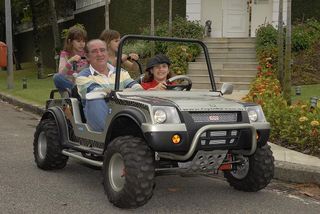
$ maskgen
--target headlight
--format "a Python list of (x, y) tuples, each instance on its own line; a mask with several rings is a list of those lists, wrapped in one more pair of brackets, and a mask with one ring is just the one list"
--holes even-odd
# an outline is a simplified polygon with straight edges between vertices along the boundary
[(158, 111), (157, 109), (154, 113), (154, 118), (156, 123), (161, 123), (165, 122), (167, 117), (166, 112), (160, 109)]
[(266, 122), (266, 120), (262, 109), (261, 106), (257, 105), (253, 106), (247, 106), (246, 108), (250, 122), (252, 123), (257, 122)]
[(258, 118), (258, 113), (254, 110), (249, 110), (248, 112), (248, 116), (251, 122), (256, 122)]
[(153, 119), (154, 123), (160, 124), (165, 123), (173, 123), (175, 124), (180, 123), (180, 118), (176, 108), (175, 107), (165, 106), (153, 106), (152, 109)]

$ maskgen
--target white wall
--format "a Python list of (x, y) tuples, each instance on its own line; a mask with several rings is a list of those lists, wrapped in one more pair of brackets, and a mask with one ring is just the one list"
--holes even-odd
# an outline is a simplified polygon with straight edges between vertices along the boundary
[(204, 25), (207, 20), (211, 20), (212, 22), (212, 26), (211, 24), (212, 30), (211, 37), (222, 37), (222, 22), (223, 24), (222, 16), (223, 18), (222, 1), (224, 0), (202, 0), (202, 7), (201, 24)]
[[(251, 33), (251, 36), (255, 37), (255, 32), (258, 27), (263, 24), (267, 23), (271, 24), (275, 27), (279, 26), (278, 25), (279, 7), (279, 0), (265, 0), (259, 3), (259, 0), (253, 0), (252, 9)], [(286, 23), (287, 15), (287, 0), (283, 0), (283, 22)], [(262, 2), (267, 2), (267, 4), (266, 4)]]
[(201, 0), (186, 0), (186, 15), (188, 20), (193, 21), (200, 21), (201, 19)]
[[(222, 27), (223, 19), (222, 0), (186, 0), (187, 11), (186, 12), (188, 20), (195, 20), (199, 21), (204, 27), (206, 20), (212, 20), (212, 37), (222, 37)], [(252, 0), (251, 28), (251, 36), (254, 37), (256, 29), (261, 25), (265, 23), (269, 23), (272, 24), (276, 27), (278, 23), (279, 0)], [(283, 0), (284, 3), (283, 8), (283, 20), (286, 24), (287, 8), (287, 0)]]
[(201, 25), (205, 25), (206, 20), (211, 20), (212, 22), (212, 26), (211, 24), (212, 30), (212, 37), (221, 37), (222, 35), (222, 1), (224, 0), (186, 0), (186, 13), (188, 20), (195, 21), (200, 21)]
[(273, 11), (273, 0), (263, 1), (260, 2), (256, 0), (254, 0), (252, 1), (252, 5), (251, 24), (251, 36), (254, 37), (255, 37), (255, 33), (257, 28), (261, 25), (267, 23), (273, 23), (272, 15)]
[[(102, 6), (106, 5), (105, 4), (105, 0), (76, 0), (76, 11), (73, 13), (75, 14), (86, 11)], [(110, 3), (110, 0), (109, 1)]]
[[(273, 0), (273, 5), (272, 22), (273, 26), (277, 27), (276, 26), (278, 25), (278, 21), (279, 5), (279, 0)], [(287, 0), (283, 0), (283, 21), (286, 25), (287, 13)]]

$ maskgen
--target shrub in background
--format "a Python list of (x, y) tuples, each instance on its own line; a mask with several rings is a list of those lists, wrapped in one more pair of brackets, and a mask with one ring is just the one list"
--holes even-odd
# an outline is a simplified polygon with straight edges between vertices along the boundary
[[(187, 70), (188, 66), (188, 62), (193, 61), (195, 57), (199, 55), (201, 51), (201, 49), (198, 45), (194, 44), (186, 43), (164, 42), (154, 42), (154, 43), (146, 41), (139, 41), (137, 42), (131, 43), (125, 46), (124, 53), (134, 52), (138, 53), (142, 57), (150, 57), (153, 46), (155, 54), (159, 54), (160, 53), (168, 55), (172, 63), (171, 67), (172, 71), (178, 74), (185, 74)], [(168, 29), (169, 29), (168, 22), (166, 21), (157, 25), (155, 28), (155, 35), (158, 36), (170, 37), (170, 36), (179, 38), (200, 39), (203, 37), (203, 26), (201, 26), (199, 22), (193, 21), (189, 21), (185, 18), (177, 16), (173, 21), (172, 26), (172, 35), (170, 35)], [(150, 35), (150, 26), (144, 28), (142, 34), (145, 35)]]
[[(318, 84), (320, 83), (320, 59), (320, 22), (314, 19), (309, 19), (303, 23), (299, 23), (293, 26), (292, 35), (292, 55), (293, 59), (292, 72), (292, 84), (295, 85)], [(265, 59), (270, 58), (270, 62), (274, 67), (275, 71), (277, 70), (278, 60), (278, 48), (277, 43), (278, 31), (270, 23), (265, 25), (261, 25), (256, 32), (256, 49), (258, 61), (261, 62)]]
[[(257, 44), (257, 51), (259, 63), (257, 76), (250, 86), (249, 93), (243, 99), (246, 101), (257, 103), (261, 105), (268, 122), (270, 122), (272, 128), (271, 132), (270, 141), (288, 147), (310, 154), (320, 155), (320, 108), (311, 108), (310, 105), (302, 102), (289, 106), (283, 98), (280, 84), (275, 75), (275, 68), (272, 63), (274, 62), (273, 58), (275, 54), (273, 49), (274, 45), (271, 41), (275, 40), (266, 37), (265, 35), (269, 35), (272, 30), (263, 28), (257, 36), (262, 36), (262, 38), (257, 37), (257, 41), (260, 41), (260, 45), (265, 44), (270, 44), (269, 48), (264, 48)], [(309, 58), (299, 62), (300, 66), (305, 66), (308, 61), (307, 68), (311, 72), (313, 68), (312, 65), (318, 59), (309, 57)], [(315, 55), (315, 52), (320, 53), (314, 50), (310, 55)], [(301, 53), (308, 50), (300, 50)], [(319, 48), (312, 47), (320, 50), (320, 44)], [(303, 76), (301, 73), (300, 80)]]
[(320, 110), (319, 108), (311, 108), (309, 104), (303, 103), (299, 103), (289, 106), (284, 99), (281, 93), (281, 89), (279, 81), (277, 80), (273, 71), (269, 70), (270, 66), (268, 67), (259, 67), (260, 71), (258, 72), (257, 77), (251, 84), (249, 92), (244, 99), (246, 101), (258, 103), (262, 106), (265, 115), (272, 128), (270, 137), (270, 141), (287, 147), (296, 149), (296, 150), (311, 154), (320, 155)]
[(256, 40), (257, 48), (258, 48), (271, 45), (272, 46), (277, 45), (277, 41), (278, 33), (277, 29), (276, 29), (270, 24), (260, 25), (256, 32)]
[(278, 48), (277, 43), (278, 31), (270, 24), (265, 24), (267, 25), (262, 25), (257, 29), (256, 34), (256, 50), (258, 61), (261, 62), (266, 59), (269, 59), (270, 63), (273, 65), (275, 70), (277, 69), (278, 59)]
[(292, 34), (292, 49), (294, 53), (298, 53), (299, 52), (310, 48), (313, 44), (319, 40), (320, 36), (320, 22), (314, 19), (309, 19), (305, 22), (299, 23), (294, 25), (293, 27)]
[(151, 55), (151, 50), (148, 46), (147, 42), (143, 41), (137, 41), (137, 42), (125, 44), (123, 47), (123, 53), (127, 54), (131, 53), (135, 53), (139, 54), (140, 58), (145, 58)]
[(320, 69), (319, 71), (320, 65), (320, 42), (316, 42), (310, 49), (302, 51), (294, 56), (294, 59), (292, 69), (292, 85), (300, 85), (319, 84), (320, 82)]
[(292, 48), (293, 52), (297, 52), (308, 49), (311, 46), (312, 42), (312, 37), (308, 31), (308, 27), (307, 26), (303, 24), (300, 24), (293, 27), (292, 36)]
[(319, 68), (320, 64), (319, 60), (320, 54), (320, 41), (319, 43), (320, 35), (320, 22), (314, 19), (310, 19), (304, 22), (296, 24), (293, 28), (292, 38), (293, 60), (292, 84), (297, 85), (316, 84), (320, 83), (320, 75)]

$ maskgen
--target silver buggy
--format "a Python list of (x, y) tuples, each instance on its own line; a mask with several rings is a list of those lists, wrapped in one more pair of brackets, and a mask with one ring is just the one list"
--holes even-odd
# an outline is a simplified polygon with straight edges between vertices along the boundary
[(75, 158), (93, 166), (102, 168), (104, 190), (110, 202), (119, 208), (135, 208), (146, 204), (152, 197), (155, 185), (155, 176), (167, 172), (180, 174), (187, 173), (203, 175), (221, 172), (232, 187), (239, 190), (251, 192), (259, 191), (268, 185), (274, 175), (274, 160), (270, 147), (267, 143), (270, 131), (270, 125), (266, 120), (260, 105), (225, 99), (222, 94), (232, 94), (232, 85), (224, 84), (219, 92), (217, 90), (207, 48), (204, 43), (198, 40), (131, 35), (121, 38), (118, 55), (121, 56), (123, 44), (127, 40), (141, 40), (171, 42), (195, 43), (202, 47), (204, 52), (212, 88), (207, 91), (192, 89), (192, 80), (186, 76), (175, 76), (171, 81), (180, 81), (169, 91), (133, 91), (119, 90), (120, 66), (120, 56), (116, 70), (117, 77), (114, 90), (109, 93), (101, 93), (93, 95), (90, 99), (104, 98), (109, 103), (110, 111), (106, 119), (106, 126), (103, 132), (93, 132), (87, 124), (83, 113), (82, 104), (76, 92), (70, 98), (54, 98), (55, 90), (50, 94), (50, 98), (46, 104), (46, 109), (35, 131), (33, 144), (35, 161), (39, 168), (45, 170), (60, 169), (65, 167), (69, 157)]

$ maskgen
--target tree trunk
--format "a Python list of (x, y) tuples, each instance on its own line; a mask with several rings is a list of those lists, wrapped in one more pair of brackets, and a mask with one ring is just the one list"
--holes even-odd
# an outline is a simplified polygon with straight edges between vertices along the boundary
[(169, 0), (169, 35), (172, 36), (172, 0)]
[(13, 65), (13, 61), (12, 54), (13, 56), (12, 33), (12, 28), (11, 9), (11, 2), (10, 0), (6, 0), (5, 3), (5, 7), (6, 21), (5, 19), (6, 27), (6, 36), (7, 54), (7, 87), (8, 89), (12, 89), (14, 88), (14, 84)]
[(48, 0), (49, 10), (49, 19), (51, 23), (53, 35), (54, 41), (54, 54), (56, 55), (60, 52), (61, 46), (61, 42), (59, 32), (59, 27), (57, 21), (57, 16), (56, 12), (55, 1), (53, 0)]
[(154, 16), (154, 0), (151, 0), (151, 18), (150, 16), (151, 20), (150, 19), (151, 23), (151, 26), (150, 24), (151, 30), (150, 28), (151, 32), (151, 35), (154, 36), (155, 31)]
[[(150, 35), (154, 36), (155, 32), (154, 14), (154, 0), (151, 0), (151, 6), (150, 10), (151, 8), (150, 15), (151, 13), (150, 19), (151, 17), (150, 23), (151, 21), (150, 26)], [(151, 41), (151, 56), (153, 56), (155, 52), (155, 42), (153, 41)]]
[(16, 70), (22, 70), (21, 64), (19, 58), (18, 56), (17, 58), (17, 52), (18, 54), (17, 48), (16, 50), (15, 46), (13, 42), (13, 57), (15, 64)]
[(284, 44), (283, 23), (283, 0), (280, 0), (279, 2), (279, 6), (278, 23), (278, 62), (277, 77), (280, 82), (280, 83), (283, 88), (283, 83), (284, 61)]
[(108, 30), (109, 30), (109, 2), (110, 4), (109, 0), (105, 0), (105, 29)]
[(35, 62), (37, 66), (37, 75), (38, 79), (39, 79), (43, 78), (44, 74), (43, 67), (43, 62), (42, 55), (39, 44), (40, 42), (40, 36), (38, 28), (39, 28), (37, 20), (38, 13), (37, 12), (37, 2), (34, 0), (29, 0), (30, 7), (32, 14), (33, 33), (34, 52), (35, 56), (34, 55)]
[(284, 79), (283, 94), (285, 99), (290, 106), (291, 102), (291, 63), (292, 59), (291, 52), (291, 0), (287, 0), (287, 19), (286, 38), (286, 43), (285, 62), (285, 68)]

